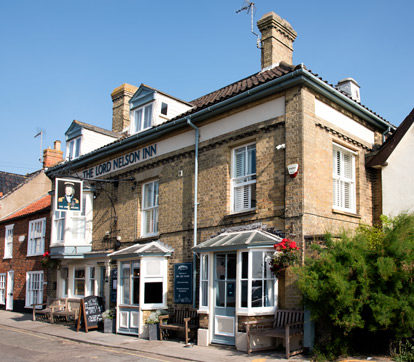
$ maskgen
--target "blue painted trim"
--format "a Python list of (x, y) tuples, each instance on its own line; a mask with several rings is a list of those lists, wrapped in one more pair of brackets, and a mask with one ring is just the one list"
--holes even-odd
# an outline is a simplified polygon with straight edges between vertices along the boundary
[(139, 89), (135, 92), (134, 96), (131, 98), (129, 102), (131, 106), (131, 110), (135, 108), (144, 106), (146, 104), (155, 100), (155, 91), (146, 87), (142, 85), (141, 85)]

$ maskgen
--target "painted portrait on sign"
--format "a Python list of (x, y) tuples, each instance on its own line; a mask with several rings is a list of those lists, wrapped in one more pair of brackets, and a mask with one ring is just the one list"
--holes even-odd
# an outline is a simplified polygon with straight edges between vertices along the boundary
[(56, 199), (55, 210), (66, 211), (82, 211), (82, 181), (73, 180), (69, 179), (56, 179), (56, 190), (55, 188), (56, 195)]

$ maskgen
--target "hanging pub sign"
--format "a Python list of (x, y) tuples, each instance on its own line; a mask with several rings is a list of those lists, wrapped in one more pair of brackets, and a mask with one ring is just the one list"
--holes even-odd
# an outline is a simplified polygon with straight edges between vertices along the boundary
[(192, 263), (175, 263), (174, 266), (174, 303), (179, 304), (192, 304)]
[(78, 180), (68, 179), (56, 178), (55, 183), (55, 211), (82, 211), (82, 191), (83, 181)]

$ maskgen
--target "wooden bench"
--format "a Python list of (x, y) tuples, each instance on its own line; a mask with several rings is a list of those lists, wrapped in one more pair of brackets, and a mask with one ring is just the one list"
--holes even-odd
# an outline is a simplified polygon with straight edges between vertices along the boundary
[(55, 317), (58, 321), (59, 319), (63, 319), (67, 322), (72, 321), (76, 321), (78, 317), (79, 313), (80, 305), (80, 299), (70, 298), (66, 298), (65, 301), (64, 307), (52, 312), (52, 316), (51, 317), (53, 321)]
[[(65, 305), (66, 301), (66, 298), (61, 298), (55, 299), (57, 298), (53, 299), (49, 299), (47, 303), (38, 304), (34, 304), (32, 305), (33, 309), (33, 321), (36, 321), (37, 316), (38, 317), (44, 320), (49, 320), (52, 324), (53, 322), (53, 313), (54, 313), (63, 309)], [(42, 309), (38, 309), (38, 307), (46, 307)]]
[[(303, 311), (293, 310), (282, 310), (280, 309), (276, 311), (274, 318), (255, 321), (244, 322), (247, 338), (247, 352), (249, 355), (252, 351), (251, 340), (253, 336), (262, 337), (268, 337), (281, 338), (285, 340), (285, 345), (286, 356), (287, 360), (291, 356), (303, 352), (303, 350), (299, 350), (292, 352), (290, 350), (290, 338), (303, 335), (304, 313)], [(257, 348), (256, 351), (263, 350), (272, 349), (275, 347), (269, 347), (265, 348)]]
[(188, 344), (189, 340), (189, 334), (192, 332), (196, 332), (198, 328), (198, 315), (196, 310), (190, 309), (177, 309), (169, 309), (168, 315), (163, 315), (159, 317), (160, 325), (160, 341), (166, 336), (162, 334), (169, 330), (176, 331), (185, 331), (185, 343)]

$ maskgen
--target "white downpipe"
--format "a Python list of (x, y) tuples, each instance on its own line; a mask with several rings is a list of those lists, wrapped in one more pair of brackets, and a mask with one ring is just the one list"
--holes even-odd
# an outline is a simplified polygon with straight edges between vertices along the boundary
[[(192, 127), (195, 131), (195, 157), (194, 180), (194, 225), (193, 246), (197, 245), (197, 228), (198, 220), (197, 222), (198, 214), (198, 161), (199, 139), (199, 128), (193, 124), (189, 118), (187, 118), (187, 124)], [(193, 308), (197, 307), (196, 306), (196, 283), (197, 279), (196, 274), (197, 270), (196, 269), (196, 262), (197, 260), (195, 251), (193, 253)]]

